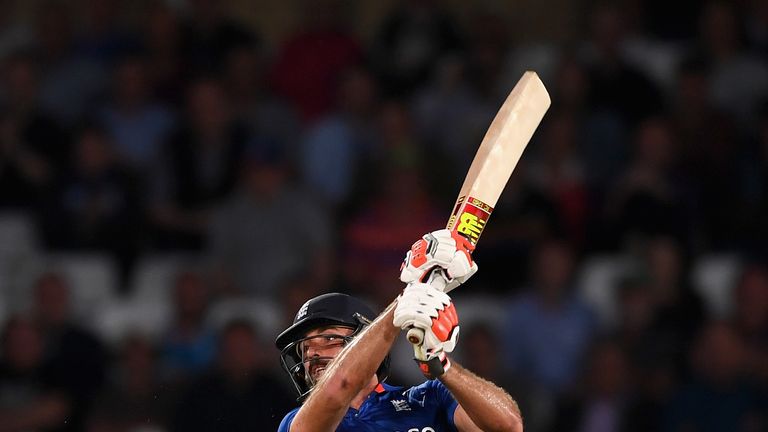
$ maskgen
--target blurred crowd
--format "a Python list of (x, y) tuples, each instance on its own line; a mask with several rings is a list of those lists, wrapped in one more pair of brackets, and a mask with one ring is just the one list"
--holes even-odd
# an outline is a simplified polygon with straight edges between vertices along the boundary
[[(405, 251), (422, 234), (442, 227), (476, 149), (502, 101), (525, 69), (537, 70), (550, 92), (553, 103), (502, 196), (475, 257), (481, 269), (465, 290), (455, 291), (460, 317), (463, 300), (489, 299), (499, 313), (467, 323), (456, 355), (471, 370), (505, 387), (520, 402), (529, 431), (768, 431), (768, 101), (768, 2), (757, 0), (664, 2), (653, 0), (582, 2), (580, 34), (568, 41), (516, 40), (513, 28), (525, 16), (511, 16), (492, 1), (457, 9), (437, 0), (395, 0), (364, 39), (353, 18), (356, 2), (340, 0), (303, 1), (293, 28), (277, 43), (228, 12), (227, 2), (208, 0), (123, 2), (118, 0), (38, 1), (29, 20), (14, 19), (19, 2), (0, 1), (0, 213), (20, 215), (32, 225), (42, 253), (103, 253), (116, 263), (119, 297), (131, 298), (136, 265), (148, 256), (183, 253), (197, 258), (167, 282), (171, 308), (166, 325), (151, 336), (130, 332), (114, 344), (74, 317), (71, 281), (56, 271), (41, 272), (23, 289), (32, 299), (4, 319), (0, 352), (0, 431), (237, 431), (274, 429), (295, 401), (269, 338), (256, 320), (235, 318), (215, 327), (208, 320), (212, 305), (226, 300), (267, 302), (285, 326), (307, 298), (328, 291), (350, 292), (383, 308), (402, 288), (396, 277)], [(732, 255), (740, 264), (719, 305), (706, 301), (692, 271), (705, 256)], [(607, 286), (607, 304), (595, 305), (577, 281), (591, 257), (620, 257), (629, 262)], [(391, 380), (406, 383), (413, 375), (396, 368)]]

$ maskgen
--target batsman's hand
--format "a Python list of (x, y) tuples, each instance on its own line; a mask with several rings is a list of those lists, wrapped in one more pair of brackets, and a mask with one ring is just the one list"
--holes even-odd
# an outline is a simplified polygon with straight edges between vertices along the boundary
[(425, 376), (430, 379), (437, 378), (450, 368), (450, 362), (446, 354), (452, 352), (457, 344), (459, 332), (458, 317), (451, 299), (447, 294), (431, 285), (419, 282), (412, 282), (407, 285), (403, 292), (398, 298), (394, 313), (393, 325), (405, 330), (415, 328), (422, 330), (424, 334), (422, 345), (414, 345), (416, 351), (416, 360)]
[[(407, 253), (401, 268), (400, 280), (407, 283), (416, 282), (429, 283), (448, 292), (468, 280), (478, 269), (477, 264), (472, 260), (471, 253), (475, 248), (467, 239), (446, 229), (442, 229), (427, 234), (415, 243)], [(443, 278), (441, 282), (436, 283), (434, 278)], [(436, 269), (441, 269), (441, 272), (432, 272)]]

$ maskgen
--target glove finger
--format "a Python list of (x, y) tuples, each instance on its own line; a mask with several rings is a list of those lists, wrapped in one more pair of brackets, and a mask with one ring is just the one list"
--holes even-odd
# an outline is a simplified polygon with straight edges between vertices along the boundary
[(458, 326), (458, 316), (454, 304), (450, 303), (444, 310), (442, 314), (450, 325), (454, 326)]
[(435, 301), (440, 303), (440, 309), (444, 309), (443, 308), (451, 303), (451, 298), (447, 294), (442, 291), (435, 289), (434, 288), (432, 292), (431, 291), (432, 297)]
[(398, 313), (400, 312), (396, 311), (395, 312), (393, 320), (393, 325), (402, 328), (406, 328), (412, 325), (413, 321), (412, 316), (408, 314)]
[(455, 309), (451, 305), (449, 308), (439, 314), (437, 318), (433, 319), (431, 328), (436, 337), (442, 342), (449, 340), (453, 330), (456, 326), (457, 320)]
[(396, 308), (393, 320), (393, 324), (399, 327), (404, 328), (410, 326), (414, 326), (425, 329), (429, 329), (433, 317), (429, 315), (430, 310), (417, 304), (412, 305), (404, 305), (401, 307)]
[(449, 340), (443, 343), (443, 350), (448, 353), (453, 351), (458, 341), (459, 334), (460, 330), (460, 326), (455, 326)]
[[(400, 300), (401, 308), (402, 309), (408, 308), (412, 310), (419, 310), (433, 317), (437, 316), (438, 311), (444, 309), (446, 305), (446, 301), (443, 296), (427, 295), (422, 295), (412, 294), (414, 295), (405, 296)], [(450, 304), (450, 297), (446, 300)]]
[(402, 297), (406, 298), (410, 301), (412, 301), (425, 304), (426, 306), (433, 307), (437, 309), (441, 309), (451, 301), (449, 296), (440, 290), (430, 285), (422, 283), (411, 283), (405, 290)]

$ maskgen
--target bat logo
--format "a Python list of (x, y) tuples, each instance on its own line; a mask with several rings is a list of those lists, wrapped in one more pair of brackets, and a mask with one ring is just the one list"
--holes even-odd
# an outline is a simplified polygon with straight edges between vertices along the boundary
[(478, 217), (478, 216), (468, 212), (464, 212), (460, 217), (457, 232), (458, 232), (466, 236), (471, 240), (473, 244), (477, 242), (486, 222), (487, 221)]

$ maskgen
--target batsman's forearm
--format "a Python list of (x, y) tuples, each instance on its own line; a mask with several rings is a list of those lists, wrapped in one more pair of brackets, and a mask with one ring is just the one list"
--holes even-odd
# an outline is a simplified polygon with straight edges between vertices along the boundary
[(439, 379), (450, 391), (459, 404), (475, 425), (484, 431), (511, 431), (522, 432), (523, 428), (522, 417), (518, 406), (514, 399), (505, 391), (493, 383), (477, 376), (453, 361), (451, 368), (443, 375)]
[(392, 304), (369, 326), (356, 338), (351, 341), (333, 362), (330, 368), (326, 373), (321, 383), (327, 385), (334, 384), (346, 396), (345, 405), (349, 404), (354, 396), (369, 382), (388, 353), (401, 329), (393, 325), (394, 304)]
[(334, 430), (342, 420), (354, 397), (369, 383), (400, 333), (400, 328), (393, 326), (394, 302), (357, 337), (345, 347), (329, 366), (293, 421), (292, 430)]

